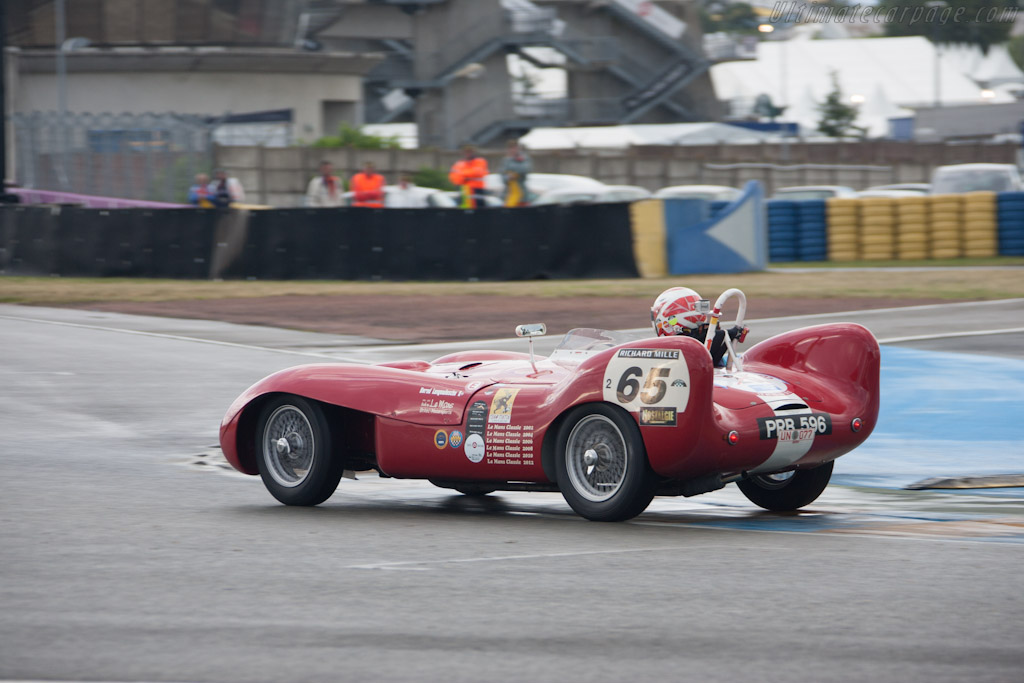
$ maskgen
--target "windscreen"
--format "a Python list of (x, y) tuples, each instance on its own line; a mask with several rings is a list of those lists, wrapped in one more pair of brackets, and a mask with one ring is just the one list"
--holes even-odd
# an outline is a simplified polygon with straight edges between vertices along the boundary
[(628, 342), (642, 339), (652, 336), (654, 332), (628, 332), (604, 330), (593, 328), (577, 328), (567, 332), (555, 350), (590, 351), (599, 351)]

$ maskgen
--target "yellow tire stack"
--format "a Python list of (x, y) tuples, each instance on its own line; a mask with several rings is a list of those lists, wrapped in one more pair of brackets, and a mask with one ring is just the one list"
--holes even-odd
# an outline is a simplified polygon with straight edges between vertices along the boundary
[(832, 261), (850, 261), (857, 260), (860, 256), (858, 234), (858, 228), (861, 200), (855, 199), (828, 199), (827, 204), (827, 224), (828, 258)]
[(949, 194), (945, 195), (934, 195), (927, 198), (929, 213), (929, 232), (930, 236), (929, 257), (935, 259), (957, 258), (962, 256), (962, 243), (963, 195)]
[(888, 260), (894, 258), (895, 248), (895, 230), (896, 218), (893, 198), (861, 198), (859, 241), (861, 258), (868, 260)]
[(962, 205), (963, 209), (962, 234), (963, 255), (967, 257), (989, 257), (998, 255), (998, 236), (997, 207), (996, 192), (972, 192), (963, 196)]
[(903, 260), (921, 260), (929, 258), (929, 227), (927, 197), (902, 197), (894, 200), (894, 205), (896, 221), (896, 258)]

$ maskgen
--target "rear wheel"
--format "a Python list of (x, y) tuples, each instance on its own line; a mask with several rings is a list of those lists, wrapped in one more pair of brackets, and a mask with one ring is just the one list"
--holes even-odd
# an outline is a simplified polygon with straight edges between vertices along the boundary
[(818, 498), (828, 485), (834, 466), (834, 460), (817, 467), (778, 474), (753, 475), (737, 482), (738, 487), (750, 501), (763, 508), (774, 511), (792, 511), (804, 507)]
[(344, 468), (341, 459), (333, 456), (331, 432), (323, 410), (318, 403), (294, 395), (283, 395), (272, 400), (263, 407), (256, 434), (259, 472), (266, 487), (276, 499), (287, 505), (312, 506), (323, 502), (333, 494), (339, 483)]
[(628, 414), (612, 406), (601, 404), (590, 404), (575, 408), (560, 427), (557, 438), (556, 463), (557, 482), (565, 500), (581, 516), (594, 521), (620, 521), (632, 518), (644, 511), (654, 497), (656, 480), (647, 460), (644, 444), (638, 427)]

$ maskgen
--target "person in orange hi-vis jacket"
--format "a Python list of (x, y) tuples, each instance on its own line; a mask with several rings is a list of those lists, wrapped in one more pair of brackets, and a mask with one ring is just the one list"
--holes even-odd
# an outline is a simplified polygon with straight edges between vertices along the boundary
[(459, 186), (463, 200), (461, 204), (463, 208), (476, 208), (478, 199), (486, 194), (484, 187), (484, 177), (489, 173), (487, 161), (482, 157), (478, 156), (474, 147), (467, 144), (463, 149), (463, 158), (454, 163), (449, 174), (449, 178), (452, 183)]
[(384, 187), (385, 181), (383, 176), (375, 172), (375, 165), (367, 160), (364, 164), (363, 170), (352, 177), (351, 182), (351, 189), (353, 193), (352, 207), (384, 208)]

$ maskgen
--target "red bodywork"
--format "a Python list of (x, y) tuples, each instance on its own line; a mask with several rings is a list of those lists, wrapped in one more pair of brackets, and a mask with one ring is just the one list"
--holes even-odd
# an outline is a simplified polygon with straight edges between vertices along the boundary
[[(864, 327), (846, 323), (814, 326), (785, 333), (755, 345), (743, 355), (743, 372), (713, 371), (711, 357), (702, 344), (688, 337), (663, 337), (630, 342), (595, 352), (538, 358), (532, 365), (527, 354), (492, 351), (451, 353), (431, 363), (414, 361), (368, 366), (337, 364), (306, 365), (278, 372), (254, 384), (232, 404), (223, 421), (219, 440), (229, 463), (246, 474), (257, 474), (254, 431), (263, 398), (282, 393), (294, 394), (349, 410), (337, 411), (350, 447), (370, 455), (379, 471), (392, 477), (487, 482), (553, 482), (554, 436), (561, 418), (576, 405), (605, 401), (630, 413), (639, 426), (652, 469), (667, 480), (684, 482), (708, 475), (734, 476), (745, 472), (764, 473), (810, 467), (835, 459), (863, 442), (873, 430), (878, 415), (880, 354), (876, 340)], [(858, 417), (864, 425), (856, 432), (851, 424)], [(727, 436), (736, 431), (735, 444)]]

